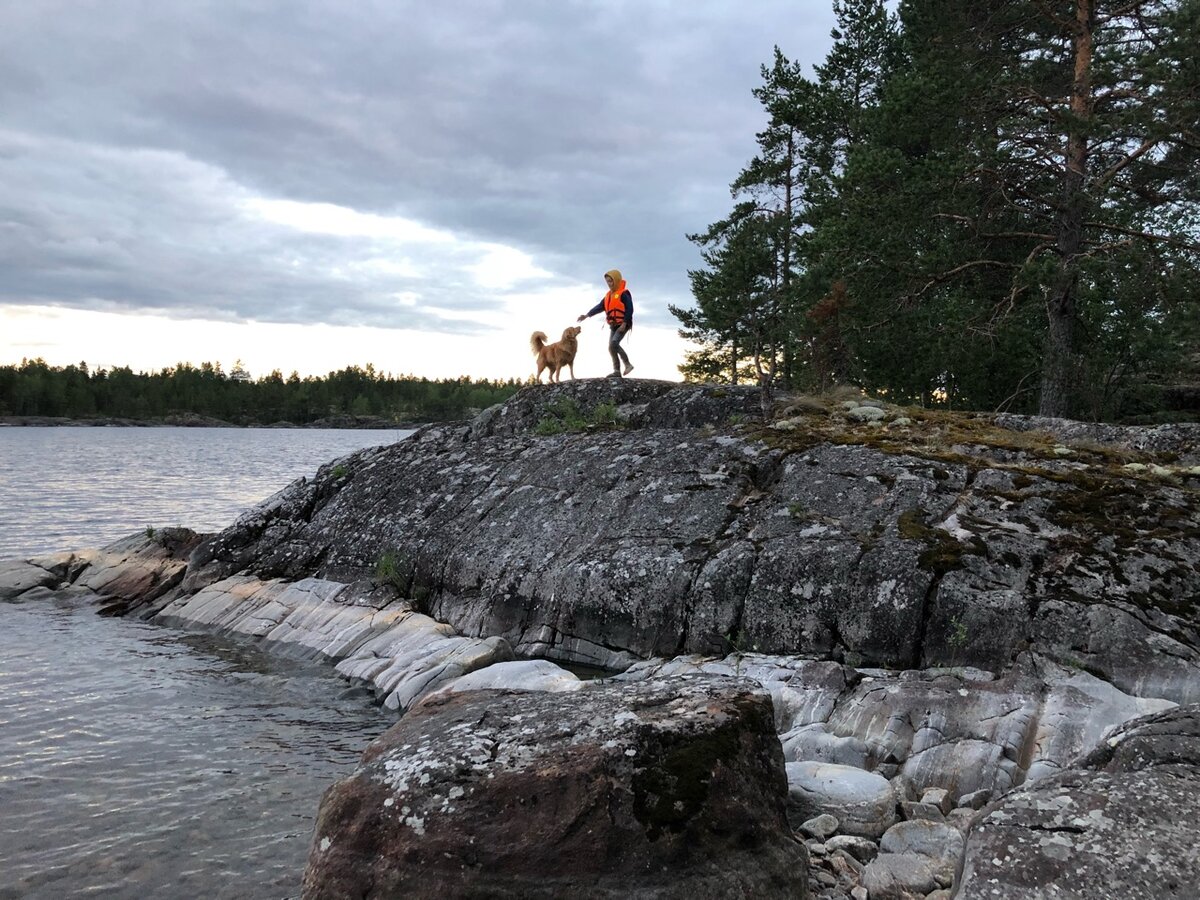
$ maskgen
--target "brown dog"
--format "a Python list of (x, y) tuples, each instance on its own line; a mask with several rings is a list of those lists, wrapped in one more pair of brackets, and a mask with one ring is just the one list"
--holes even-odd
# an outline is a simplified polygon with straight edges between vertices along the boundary
[(583, 329), (576, 326), (565, 328), (560, 341), (547, 345), (547, 335), (539, 331), (532, 334), (530, 343), (531, 349), (537, 358), (537, 378), (539, 382), (543, 370), (549, 369), (548, 382), (556, 382), (560, 380), (562, 368), (567, 367), (570, 371), (571, 378), (574, 380), (573, 363), (578, 347), (577, 338)]

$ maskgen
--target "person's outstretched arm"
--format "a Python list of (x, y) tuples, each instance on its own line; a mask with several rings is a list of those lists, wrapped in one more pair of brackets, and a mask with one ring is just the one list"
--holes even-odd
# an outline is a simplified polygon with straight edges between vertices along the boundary
[(599, 303), (588, 312), (579, 316), (577, 320), (579, 323), (590, 317), (604, 310), (604, 303), (603, 298)]

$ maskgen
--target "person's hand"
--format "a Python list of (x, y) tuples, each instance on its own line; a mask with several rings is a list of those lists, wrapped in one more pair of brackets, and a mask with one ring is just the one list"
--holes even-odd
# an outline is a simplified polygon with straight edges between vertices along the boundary
[(586, 319), (586, 315), (580, 314), (577, 319), (577, 322), (582, 322)]

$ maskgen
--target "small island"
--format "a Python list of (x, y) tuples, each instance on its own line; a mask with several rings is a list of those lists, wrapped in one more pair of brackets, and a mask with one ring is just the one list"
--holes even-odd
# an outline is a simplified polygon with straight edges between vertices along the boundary
[(1150, 876), (1131, 860), (1156, 858), (1154, 880), (1192, 886), (1200, 877), (1187, 824), (1200, 814), (1200, 653), (1194, 597), (1200, 596), (1200, 425), (1106, 426), (1035, 417), (931, 412), (858, 394), (781, 395), (765, 417), (758, 389), (619, 379), (530, 387), (465, 423), (431, 426), (392, 446), (365, 449), (296, 482), (214, 536), (164, 528), (109, 547), (3, 565), (0, 596), (30, 602), (66, 586), (91, 592), (107, 613), (226, 633), (327, 660), (403, 716), (323, 800), (305, 881), (305, 897), (390, 896), (436, 884), (457, 896), (484, 886), (503, 895), (619, 894), (807, 896), (819, 886), (837, 896), (989, 896), (998, 883), (1034, 894), (1062, 881), (1133, 897)]

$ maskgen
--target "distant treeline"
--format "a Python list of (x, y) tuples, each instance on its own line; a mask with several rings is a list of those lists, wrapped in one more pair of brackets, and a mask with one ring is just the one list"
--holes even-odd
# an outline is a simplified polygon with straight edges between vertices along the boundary
[(476, 380), (465, 377), (440, 380), (386, 374), (376, 371), (373, 365), (348, 367), (321, 377), (283, 376), (279, 370), (254, 380), (239, 364), (226, 374), (219, 363), (181, 364), (150, 373), (134, 371), (128, 367), (90, 370), (86, 363), (62, 367), (50, 366), (41, 358), (0, 367), (0, 416), (154, 419), (193, 415), (244, 425), (282, 423), (305, 424), (336, 417), (376, 417), (400, 423), (453, 420), (506, 399), (519, 389), (521, 382)]

